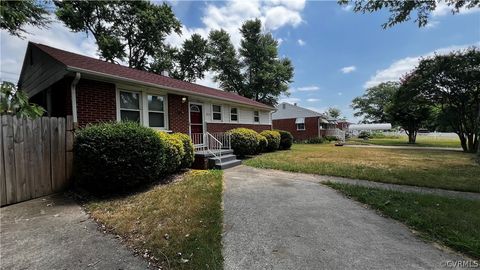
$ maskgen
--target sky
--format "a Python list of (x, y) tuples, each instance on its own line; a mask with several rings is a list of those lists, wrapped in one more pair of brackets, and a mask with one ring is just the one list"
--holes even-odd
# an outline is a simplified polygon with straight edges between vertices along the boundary
[[(194, 32), (206, 37), (210, 30), (223, 28), (230, 33), (234, 45), (238, 48), (241, 38), (238, 29), (245, 20), (259, 18), (263, 23), (263, 31), (270, 32), (279, 42), (279, 56), (291, 59), (295, 69), (295, 74), (289, 90), (290, 95), (281, 97), (279, 101), (293, 103), (322, 113), (329, 107), (339, 108), (344, 116), (352, 122), (356, 122), (361, 119), (353, 117), (353, 112), (350, 106), (352, 99), (363, 94), (366, 88), (391, 80), (396, 80), (415, 67), (420, 57), (430, 56), (436, 53), (446, 53), (471, 46), (480, 46), (480, 8), (462, 11), (454, 16), (445, 5), (439, 5), (432, 14), (428, 26), (420, 29), (412, 20), (384, 30), (381, 26), (388, 18), (389, 14), (385, 12), (369, 14), (353, 13), (351, 6), (341, 6), (334, 1), (275, 0), (265, 1), (249, 0), (227, 1), (176, 1), (168, 2), (183, 25), (181, 36), (174, 34), (167, 37), (166, 42), (177, 47)], [(49, 29), (27, 28), (28, 33), (23, 40), (12, 36), (2, 30), (0, 34), (0, 79), (17, 82), (28, 41), (38, 42), (66, 50), (94, 57), (98, 57), (96, 44), (92, 36), (85, 33), (73, 33), (59, 22), (54, 20)], [(196, 82), (200, 84), (217, 87), (216, 83), (212, 80), (213, 74), (207, 73), (205, 78)]]

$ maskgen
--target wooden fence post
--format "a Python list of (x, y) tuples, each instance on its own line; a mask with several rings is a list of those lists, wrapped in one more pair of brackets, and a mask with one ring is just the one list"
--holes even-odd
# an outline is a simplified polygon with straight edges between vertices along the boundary
[(73, 153), (74, 131), (73, 118), (70, 114), (66, 118), (65, 144), (66, 156), (66, 165), (65, 163), (66, 171), (66, 180), (69, 184), (72, 180), (73, 174)]

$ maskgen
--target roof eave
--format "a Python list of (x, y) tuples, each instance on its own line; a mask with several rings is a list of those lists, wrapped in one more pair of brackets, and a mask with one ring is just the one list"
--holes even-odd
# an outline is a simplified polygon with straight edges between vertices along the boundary
[(192, 93), (192, 91), (165, 86), (152, 83), (145, 82), (133, 79), (126, 78), (114, 75), (89, 70), (71, 66), (67, 66), (67, 71), (75, 72), (79, 72), (91, 75), (104, 77), (112, 79), (126, 82), (139, 84), (152, 87), (161, 88), (163, 89), (190, 95), (192, 94), (203, 97), (217, 99), (235, 103), (240, 104), (247, 106), (264, 109), (272, 111), (276, 109), (267, 105), (257, 105), (240, 102), (232, 99), (223, 98), (219, 97), (212, 97), (212, 96), (200, 93)]

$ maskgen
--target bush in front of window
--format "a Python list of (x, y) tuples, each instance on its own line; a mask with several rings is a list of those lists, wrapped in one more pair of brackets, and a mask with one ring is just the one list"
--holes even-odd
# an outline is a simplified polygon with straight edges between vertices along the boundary
[(260, 133), (260, 134), (266, 138), (268, 142), (266, 151), (271, 152), (278, 150), (280, 145), (281, 136), (279, 132), (278, 131), (270, 130), (265, 130)]
[(182, 166), (182, 160), (185, 154), (184, 146), (182, 140), (177, 136), (172, 135), (158, 130), (157, 135), (161, 139), (165, 146), (165, 158), (166, 162), (165, 163), (164, 172), (169, 173), (173, 173), (179, 170)]
[(183, 144), (184, 152), (181, 163), (181, 168), (188, 168), (193, 164), (194, 158), (194, 148), (193, 143), (191, 139), (188, 135), (181, 133), (175, 133), (169, 136), (174, 136), (181, 140)]
[(74, 176), (76, 183), (89, 190), (96, 193), (102, 193), (116, 191), (124, 191), (141, 184), (148, 183), (162, 178), (165, 164), (165, 146), (162, 140), (157, 136), (156, 131), (132, 122), (123, 122), (121, 123), (105, 123), (90, 125), (80, 130), (76, 133), (76, 137), (74, 145)]
[(280, 137), (281, 136), (279, 149), (282, 150), (286, 150), (290, 149), (293, 143), (293, 137), (291, 133), (287, 131), (281, 130), (275, 130), (280, 133)]
[(251, 129), (245, 128), (238, 128), (227, 131), (230, 136), (231, 147), (234, 151), (234, 154), (240, 157), (244, 157), (247, 155), (253, 155), (257, 153), (259, 145), (259, 140), (257, 132)]
[(266, 137), (262, 135), (258, 134), (257, 136), (258, 136), (259, 145), (257, 151), (257, 153), (262, 153), (267, 151), (268, 143), (268, 141)]

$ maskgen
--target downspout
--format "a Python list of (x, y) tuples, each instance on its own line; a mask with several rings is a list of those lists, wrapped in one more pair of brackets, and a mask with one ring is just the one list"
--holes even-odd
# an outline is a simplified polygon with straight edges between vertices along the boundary
[(81, 77), (81, 74), (78, 72), (77, 71), (74, 80), (72, 81), (71, 88), (71, 100), (72, 110), (73, 124), (74, 128), (76, 128), (78, 124), (77, 113), (76, 94), (76, 87)]

